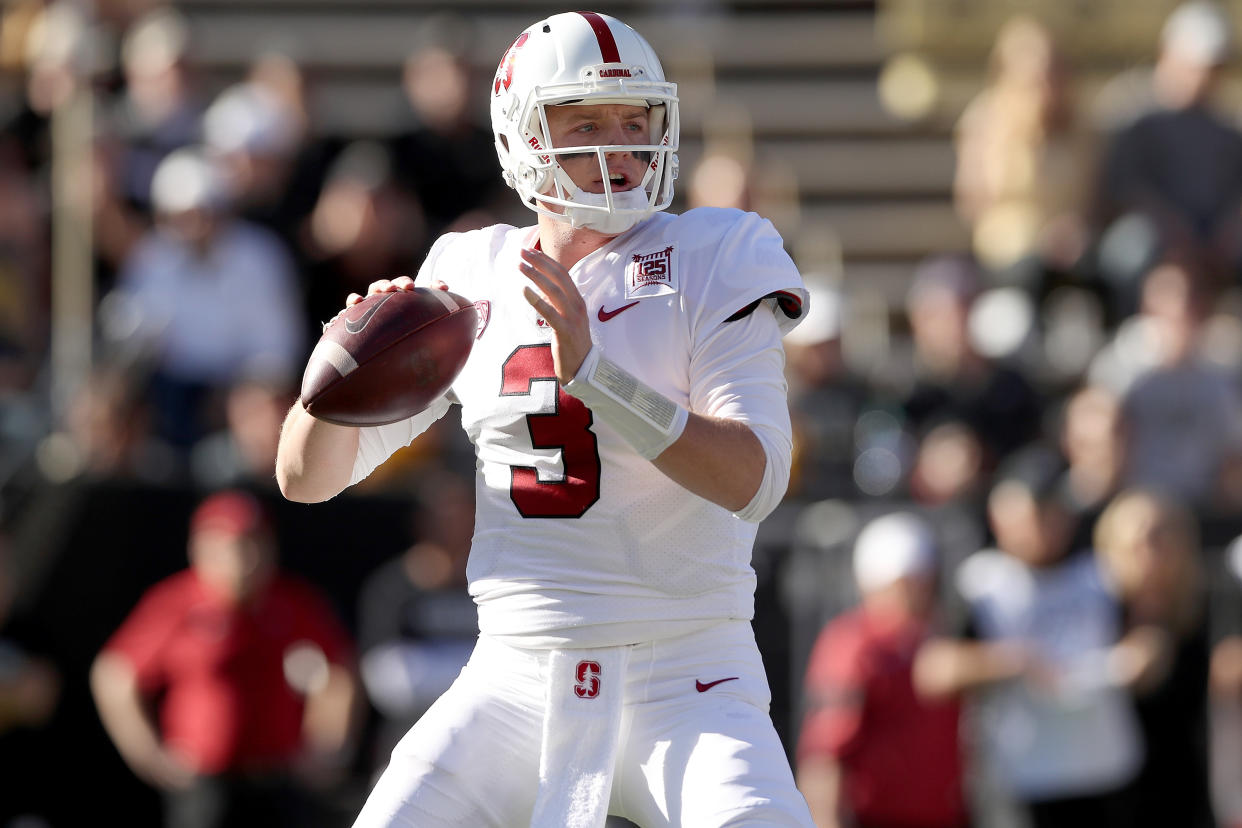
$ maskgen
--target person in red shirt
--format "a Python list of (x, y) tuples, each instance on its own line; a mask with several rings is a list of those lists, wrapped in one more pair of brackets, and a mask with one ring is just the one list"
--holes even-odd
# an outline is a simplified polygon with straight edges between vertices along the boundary
[(862, 598), (860, 606), (832, 620), (821, 633), (810, 656), (804, 687), (806, 709), (797, 749), (797, 780), (819, 828), (961, 828), (968, 823), (958, 737), (959, 705), (955, 702), (931, 703), (917, 696), (912, 677), (915, 655), (928, 634), (934, 597), (936, 560), (931, 530), (921, 519), (910, 513), (893, 513), (868, 523), (855, 542), (854, 568)]
[(167, 824), (179, 828), (304, 824), (305, 787), (312, 779), (322, 781), (351, 741), (356, 693), (351, 642), (323, 596), (310, 586), (277, 570), (276, 540), (262, 506), (250, 494), (225, 491), (207, 498), (190, 518), (189, 568), (152, 586), (105, 645), (92, 666), (91, 686), (102, 722), (124, 760), (138, 776), (166, 793)]

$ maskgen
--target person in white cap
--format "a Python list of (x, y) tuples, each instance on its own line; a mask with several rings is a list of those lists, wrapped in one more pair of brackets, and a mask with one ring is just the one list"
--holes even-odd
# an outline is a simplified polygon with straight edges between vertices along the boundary
[[(285, 421), (276, 475), (287, 498), (321, 501), (358, 482), (457, 403), (477, 455), (475, 530), (466, 571), (482, 634), (463, 673), (399, 743), (356, 825), (600, 827), (610, 812), (644, 826), (812, 825), (769, 713), (770, 690), (751, 624), (756, 576), (750, 560), (758, 523), (778, 505), (787, 487), (792, 447), (780, 335), (803, 315), (803, 282), (772, 223), (753, 213), (708, 207), (670, 215), (679, 131), (678, 98), (650, 44), (627, 24), (601, 13), (575, 12), (551, 15), (518, 34), (491, 82), (492, 125), (504, 180), (537, 216), (535, 227), (498, 226), (441, 236), (422, 265), (417, 285), (446, 287), (491, 309), (466, 363), (446, 396), (409, 420), (360, 430), (317, 421), (297, 403)], [(414, 288), (407, 277), (374, 283), (371, 292)]]
[(959, 706), (956, 700), (927, 701), (914, 690), (913, 667), (918, 649), (928, 637), (936, 587), (938, 560), (932, 528), (914, 513), (898, 512), (875, 518), (862, 529), (854, 545), (854, 571), (861, 598), (859, 607), (832, 620), (821, 632), (808, 664), (804, 687), (805, 714), (797, 749), (797, 778), (819, 828), (960, 828), (967, 824), (959, 743)]
[(173, 444), (186, 449), (205, 433), (204, 407), (211, 392), (248, 377), (290, 378), (303, 354), (304, 337), (300, 303), (288, 299), (300, 294), (289, 252), (272, 232), (234, 218), (223, 174), (212, 157), (195, 147), (174, 151), (158, 165), (150, 193), (157, 217), (156, 225), (135, 246), (121, 268), (115, 294), (101, 305), (104, 333), (121, 351), (138, 351), (153, 364), (157, 429)]

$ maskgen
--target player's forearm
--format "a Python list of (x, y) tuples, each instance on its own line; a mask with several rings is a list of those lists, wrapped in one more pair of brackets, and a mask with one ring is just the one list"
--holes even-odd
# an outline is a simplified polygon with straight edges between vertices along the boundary
[(707, 417), (691, 413), (680, 437), (652, 461), (661, 472), (691, 492), (733, 512), (743, 509), (754, 497), (763, 479), (766, 459), (762, 445), (749, 427), (736, 421)]
[(349, 483), (358, 449), (359, 436), (357, 428), (335, 425), (315, 418), (306, 412), (299, 401), (294, 404), (286, 418), (280, 437), (276, 466), (276, 476), (282, 495), (291, 500), (308, 503), (326, 500), (342, 491)]

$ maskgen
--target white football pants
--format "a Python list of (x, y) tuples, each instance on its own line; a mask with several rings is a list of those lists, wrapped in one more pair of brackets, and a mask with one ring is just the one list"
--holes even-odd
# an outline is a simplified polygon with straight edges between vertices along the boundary
[[(730, 621), (683, 637), (632, 645), (626, 670), (620, 735), (608, 810), (643, 827), (813, 826), (805, 800), (796, 789), (787, 758), (768, 715), (770, 693), (750, 624)], [(539, 782), (539, 763), (547, 681), (548, 651), (517, 649), (483, 636), (459, 677), (394, 749), (389, 766), (378, 781), (355, 824), (355, 828), (460, 826), (518, 828), (529, 825)]]

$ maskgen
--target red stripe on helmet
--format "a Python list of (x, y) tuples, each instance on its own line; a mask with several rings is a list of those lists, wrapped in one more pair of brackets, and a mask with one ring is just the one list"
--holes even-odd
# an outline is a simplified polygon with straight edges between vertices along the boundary
[(577, 12), (584, 17), (595, 33), (601, 53), (603, 63), (617, 63), (621, 62), (618, 48), (614, 37), (607, 23), (598, 13), (590, 12)]

